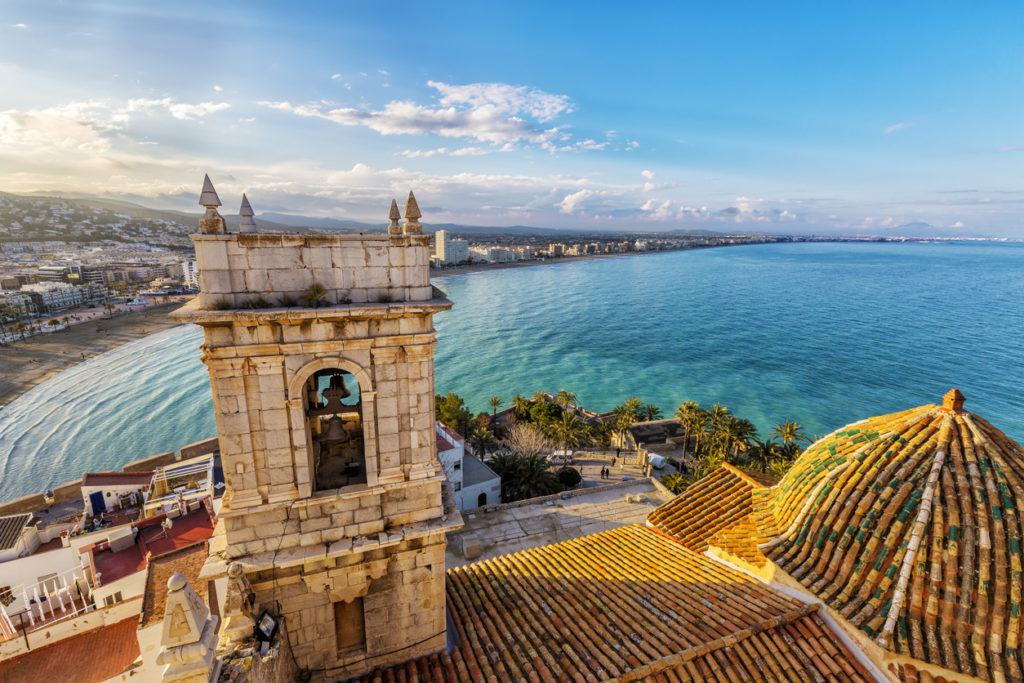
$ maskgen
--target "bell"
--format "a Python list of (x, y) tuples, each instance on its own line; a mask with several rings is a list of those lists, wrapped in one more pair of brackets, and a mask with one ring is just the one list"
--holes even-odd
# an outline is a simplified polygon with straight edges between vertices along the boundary
[(350, 437), (343, 426), (343, 421), (337, 414), (327, 420), (327, 428), (324, 434), (321, 438), (322, 442), (333, 443), (338, 443), (347, 441)]
[(331, 376), (328, 389), (323, 392), (326, 396), (329, 390), (333, 396), (337, 396), (339, 401), (348, 397), (352, 394), (345, 385), (343, 376), (340, 374), (335, 374)]

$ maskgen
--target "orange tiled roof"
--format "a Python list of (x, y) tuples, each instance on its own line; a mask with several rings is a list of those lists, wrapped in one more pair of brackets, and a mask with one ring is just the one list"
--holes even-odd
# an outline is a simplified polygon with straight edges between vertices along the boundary
[[(963, 410), (963, 396), (953, 390), (942, 406), (931, 404), (853, 423), (814, 443), (773, 488), (750, 487), (749, 508), (741, 481), (722, 470), (693, 485), (695, 501), (664, 505), (659, 522), (697, 550), (706, 545), (719, 545), (742, 557), (744, 538), (774, 563), (886, 649), (948, 670), (995, 681), (1024, 681), (1021, 604), (1024, 579), (1021, 540), (1024, 535), (1024, 449), (981, 418)], [(904, 667), (914, 677), (930, 680), (928, 673)]]
[(58, 641), (50, 645), (38, 648), (18, 657), (0, 662), (0, 681), (7, 683), (38, 683), (59, 681), (63, 683), (96, 683), (118, 675), (129, 667), (139, 656), (140, 650), (136, 633), (137, 619), (133, 617), (116, 623)]
[(843, 428), (809, 448), (779, 484), (767, 512), (780, 536), (762, 550), (777, 564), (884, 647), (951, 670), (992, 680), (1024, 680), (1021, 664), (1022, 518), (1018, 510), (1024, 503), (1024, 449), (982, 419), (951, 404), (960, 394), (949, 392), (945, 407), (927, 405), (900, 413), (872, 418)]
[(697, 552), (704, 552), (711, 544), (755, 564), (763, 564), (765, 559), (757, 549), (756, 540), (751, 533), (756, 527), (750, 517), (753, 510), (752, 492), (767, 490), (765, 484), (733, 466), (726, 464), (688, 487), (682, 493), (653, 511), (648, 517), (648, 525), (675, 538), (685, 546)]
[(793, 680), (868, 681), (867, 675), (817, 616), (817, 607), (805, 605), (637, 524), (452, 569), (447, 574), (448, 608), (460, 645), (454, 649), (365, 676), (364, 681), (603, 680), (778, 680), (787, 673)]

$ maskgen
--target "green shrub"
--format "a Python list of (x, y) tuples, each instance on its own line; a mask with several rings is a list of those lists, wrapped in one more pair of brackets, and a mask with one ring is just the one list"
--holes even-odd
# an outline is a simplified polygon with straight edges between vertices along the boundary
[(577, 469), (570, 467), (563, 467), (556, 471), (556, 475), (559, 481), (566, 490), (575, 488), (581, 483), (582, 477)]

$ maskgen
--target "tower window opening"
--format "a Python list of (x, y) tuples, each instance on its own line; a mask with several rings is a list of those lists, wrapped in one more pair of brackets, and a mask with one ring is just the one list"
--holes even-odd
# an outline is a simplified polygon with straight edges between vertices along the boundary
[(361, 397), (358, 381), (354, 375), (345, 371), (332, 369), (317, 372), (306, 382), (306, 405), (307, 427), (311, 441), (314, 476), (314, 490), (323, 491), (367, 482), (366, 464), (364, 452)]

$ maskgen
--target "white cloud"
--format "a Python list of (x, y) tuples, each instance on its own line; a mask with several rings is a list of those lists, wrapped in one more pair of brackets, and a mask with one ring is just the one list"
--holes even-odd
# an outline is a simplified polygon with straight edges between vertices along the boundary
[(597, 195), (593, 190), (583, 189), (567, 195), (559, 202), (554, 205), (559, 207), (560, 213), (567, 214), (575, 213), (585, 201)]
[(74, 103), (42, 109), (0, 111), (0, 146), (13, 150), (68, 151), (78, 151), (91, 154), (104, 153), (110, 148), (110, 141), (104, 134), (117, 129), (118, 125), (103, 116), (104, 103), (96, 101)]
[(23, 23), (18, 23), (14, 24), (9, 25), (11, 28), (22, 29), (26, 29), (27, 25)]
[(177, 103), (168, 97), (158, 99), (131, 99), (125, 108), (125, 112), (147, 112), (157, 109), (164, 109), (175, 118), (181, 120), (194, 120), (230, 108), (231, 104), (224, 102), (203, 102), (195, 104)]
[(649, 180), (653, 179), (655, 176), (655, 172), (648, 170), (642, 170), (641, 175), (645, 178)]
[(889, 126), (885, 128), (883, 132), (886, 134), (890, 134), (897, 131), (911, 127), (915, 125), (913, 122), (901, 122)]
[(956, 228), (964, 228), (965, 226), (964, 222), (959, 220), (955, 222), (954, 222), (951, 227)]
[(218, 85), (214, 85), (213, 88), (214, 91), (218, 93), (222, 92), (223, 90), (222, 86)]
[(388, 71), (383, 69), (378, 69), (378, 74), (379, 74), (385, 77), (390, 75)]
[[(533, 88), (496, 83), (477, 83), (465, 85), (453, 85), (429, 80), (428, 85), (439, 92), (437, 104), (423, 105), (410, 101), (395, 100), (374, 111), (346, 107), (329, 109), (316, 105), (274, 101), (259, 102), (264, 106), (306, 117), (317, 117), (345, 126), (364, 126), (384, 135), (415, 135), (434, 134), (442, 137), (467, 139), (499, 145), (514, 143), (550, 144), (564, 135), (557, 127), (544, 128), (539, 125), (573, 110), (568, 96), (547, 93)], [(587, 140), (577, 144), (582, 148), (601, 149), (604, 143)]]
[(343, 76), (339, 73), (335, 73), (330, 76), (331, 81), (332, 80), (340, 80)]

